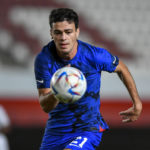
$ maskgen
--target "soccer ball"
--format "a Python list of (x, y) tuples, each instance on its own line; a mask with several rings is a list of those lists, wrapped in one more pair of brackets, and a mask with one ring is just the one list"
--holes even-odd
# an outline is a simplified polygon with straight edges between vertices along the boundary
[(58, 100), (63, 103), (72, 103), (78, 101), (84, 94), (86, 90), (87, 86), (86, 78), (85, 77), (81, 71), (73, 67), (64, 67), (62, 68), (57, 70), (52, 77), (50, 85), (51, 88), (53, 93)]

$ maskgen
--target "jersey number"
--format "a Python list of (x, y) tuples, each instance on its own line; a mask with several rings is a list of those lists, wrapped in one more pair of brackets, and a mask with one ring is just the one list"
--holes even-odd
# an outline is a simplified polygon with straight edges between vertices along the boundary
[(69, 144), (69, 145), (74, 146), (81, 148), (82, 148), (84, 144), (85, 144), (88, 139), (86, 137), (82, 137), (80, 136), (78, 137)]

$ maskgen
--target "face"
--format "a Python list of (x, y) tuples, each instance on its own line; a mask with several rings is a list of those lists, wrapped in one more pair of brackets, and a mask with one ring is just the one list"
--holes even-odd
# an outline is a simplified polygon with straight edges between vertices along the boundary
[(65, 59), (71, 59), (76, 55), (77, 49), (77, 40), (79, 33), (79, 29), (76, 29), (75, 26), (74, 22), (62, 21), (64, 22), (57, 22), (52, 24), (51, 35), (55, 43), (57, 52), (59, 56)]

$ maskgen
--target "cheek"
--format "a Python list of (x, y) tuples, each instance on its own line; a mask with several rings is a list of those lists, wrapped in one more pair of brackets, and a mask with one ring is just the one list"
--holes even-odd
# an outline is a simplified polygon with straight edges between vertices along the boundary
[(73, 43), (76, 42), (77, 38), (77, 36), (75, 34), (74, 37), (73, 35), (71, 39)]
[(59, 42), (59, 38), (57, 37), (53, 37), (54, 42), (57, 43)]

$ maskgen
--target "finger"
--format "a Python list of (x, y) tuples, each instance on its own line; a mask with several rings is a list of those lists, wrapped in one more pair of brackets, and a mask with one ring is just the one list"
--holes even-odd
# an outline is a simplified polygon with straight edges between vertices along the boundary
[(127, 118), (123, 118), (122, 122), (125, 123), (132, 122), (137, 120), (137, 117), (125, 117)]
[(123, 115), (127, 113), (127, 110), (119, 112), (120, 115)]
[(122, 122), (125, 123), (131, 122), (131, 119), (129, 118), (125, 119), (123, 119)]
[(118, 114), (122, 115), (132, 115), (134, 113), (131, 111), (123, 111)]
[(69, 65), (66, 65), (66, 67), (71, 67), (71, 64), (67, 64)]
[(122, 119), (128, 119), (130, 117), (126, 116), (122, 116)]

